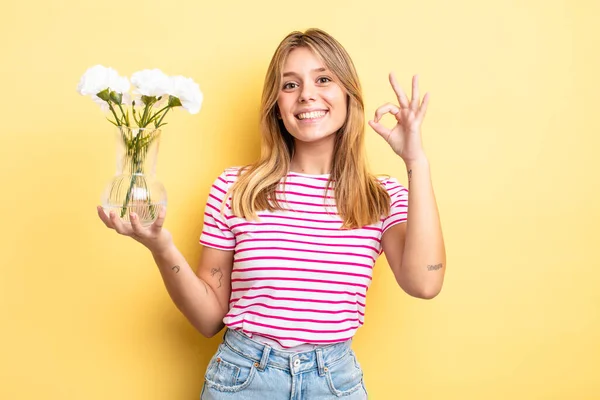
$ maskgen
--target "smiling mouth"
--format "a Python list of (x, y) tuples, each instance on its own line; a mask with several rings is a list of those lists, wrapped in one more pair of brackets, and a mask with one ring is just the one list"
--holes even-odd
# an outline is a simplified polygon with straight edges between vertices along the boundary
[(295, 117), (300, 120), (315, 120), (319, 119), (323, 117), (327, 114), (328, 111), (322, 111), (324, 110), (320, 111), (315, 111), (297, 114)]

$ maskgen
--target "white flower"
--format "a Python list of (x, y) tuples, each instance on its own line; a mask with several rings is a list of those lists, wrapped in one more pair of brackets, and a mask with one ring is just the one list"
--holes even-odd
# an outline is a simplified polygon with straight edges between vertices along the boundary
[(170, 87), (168, 93), (170, 96), (177, 97), (180, 101), (184, 109), (185, 109), (191, 114), (195, 114), (199, 112), (203, 101), (203, 95), (198, 84), (194, 82), (191, 78), (187, 78), (183, 76), (174, 76), (170, 78)]
[(153, 69), (151, 70), (148, 69), (136, 72), (132, 75), (131, 80), (132, 84), (136, 87), (136, 92), (141, 95), (155, 97), (162, 96), (168, 93), (170, 82), (169, 77), (160, 70), (158, 69)]
[(129, 91), (130, 85), (129, 80), (125, 77), (121, 77), (116, 70), (109, 67), (108, 68), (101, 65), (96, 65), (88, 69), (81, 78), (77, 88), (77, 91), (82, 95), (88, 95), (92, 96), (92, 99), (99, 104), (106, 103), (95, 95), (100, 92), (108, 88), (112, 91), (122, 94)]
[(123, 93), (122, 102), (122, 104), (130, 106), (132, 104), (132, 100), (133, 100), (130, 94), (128, 93)]
[(135, 102), (135, 107), (145, 107), (145, 106), (142, 100), (142, 96), (141, 94), (134, 91), (131, 98), (132, 103)]
[(153, 105), (155, 106), (153, 107), (160, 108), (161, 108), (166, 105), (167, 101), (167, 95), (165, 95)]

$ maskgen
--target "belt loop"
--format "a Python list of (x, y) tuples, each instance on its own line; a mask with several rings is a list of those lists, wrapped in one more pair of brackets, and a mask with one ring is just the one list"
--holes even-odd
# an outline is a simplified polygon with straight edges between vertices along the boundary
[(268, 360), (271, 349), (271, 347), (267, 345), (264, 345), (263, 351), (260, 363), (257, 368), (261, 371), (264, 371), (268, 363)]
[(315, 350), (317, 360), (318, 372), (319, 376), (324, 376), (325, 374), (325, 366), (323, 358), (322, 349), (319, 348)]

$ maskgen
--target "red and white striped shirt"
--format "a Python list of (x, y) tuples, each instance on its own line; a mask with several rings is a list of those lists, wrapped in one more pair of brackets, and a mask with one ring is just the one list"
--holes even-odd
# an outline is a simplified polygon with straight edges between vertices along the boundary
[(218, 249), (234, 251), (234, 260), (231, 279), (232, 288), (228, 313), (223, 320), (227, 327), (240, 330), (249, 335), (256, 334), (276, 340), (285, 348), (306, 344), (328, 344), (349, 340), (364, 322), (366, 293), (371, 281), (374, 262), (382, 252), (381, 236), (390, 226), (407, 221), (408, 190), (393, 178), (379, 178), (391, 197), (390, 215), (374, 224), (351, 230), (341, 230), (342, 222), (336, 210), (333, 190), (324, 191), (329, 175), (312, 175), (289, 173), (276, 192), (285, 211), (265, 212), (257, 213), (261, 221), (250, 221), (233, 215), (230, 208), (231, 198), (227, 199), (224, 215), (221, 214), (221, 204), (227, 192), (236, 179), (239, 168), (231, 168), (224, 171), (213, 183), (206, 206), (200, 244)]

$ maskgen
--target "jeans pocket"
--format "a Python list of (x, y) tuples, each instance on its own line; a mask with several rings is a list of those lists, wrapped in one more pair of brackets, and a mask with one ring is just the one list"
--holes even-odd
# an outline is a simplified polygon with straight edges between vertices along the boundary
[(249, 386), (253, 379), (256, 373), (256, 368), (253, 361), (242, 356), (232, 351), (224, 345), (221, 345), (218, 350), (209, 363), (205, 376), (205, 381), (207, 386), (213, 389), (224, 392), (238, 392)]
[(340, 397), (346, 396), (355, 392), (358, 390), (363, 388), (363, 372), (357, 361), (353, 351), (350, 351), (339, 360), (332, 364), (327, 366), (326, 376), (330, 390), (335, 396)]

